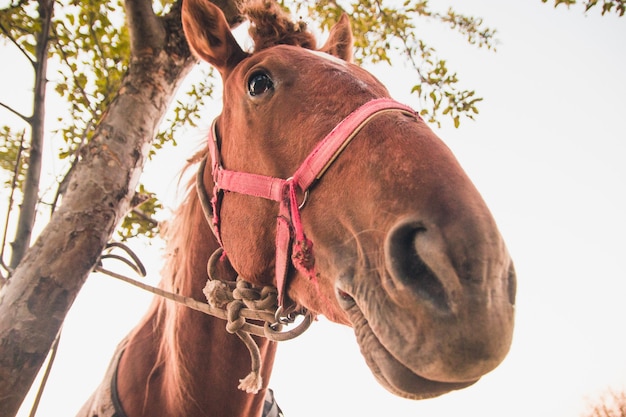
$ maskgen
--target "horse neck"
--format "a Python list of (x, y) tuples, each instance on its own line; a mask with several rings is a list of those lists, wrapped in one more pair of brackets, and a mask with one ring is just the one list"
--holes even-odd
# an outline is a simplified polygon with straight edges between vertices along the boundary
[[(263, 339), (255, 338), (261, 352), (262, 364), (263, 389), (256, 395), (246, 393), (238, 389), (239, 381), (250, 372), (250, 358), (248, 350), (236, 335), (228, 334), (225, 329), (225, 321), (197, 312), (157, 297), (145, 318), (129, 336), (127, 345), (118, 368), (118, 394), (123, 408), (128, 417), (143, 416), (185, 415), (190, 417), (203, 416), (261, 416), (267, 383), (270, 377), (275, 353), (275, 344)], [(168, 257), (161, 285), (167, 289), (199, 300), (203, 300), (202, 289), (207, 281), (206, 268), (208, 258), (218, 246), (202, 214), (195, 193), (191, 193), (170, 227), (171, 238), (168, 242)]]

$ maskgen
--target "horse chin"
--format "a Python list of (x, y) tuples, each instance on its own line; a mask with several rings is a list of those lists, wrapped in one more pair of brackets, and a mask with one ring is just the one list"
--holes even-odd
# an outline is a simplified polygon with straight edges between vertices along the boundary
[(475, 383), (478, 379), (469, 381), (457, 382), (443, 382), (427, 379), (417, 374), (406, 366), (388, 350), (382, 344), (370, 327), (364, 315), (355, 305), (349, 313), (361, 352), (369, 368), (379, 383), (392, 394), (405, 398), (416, 400), (431, 398), (442, 395), (454, 390), (465, 388)]

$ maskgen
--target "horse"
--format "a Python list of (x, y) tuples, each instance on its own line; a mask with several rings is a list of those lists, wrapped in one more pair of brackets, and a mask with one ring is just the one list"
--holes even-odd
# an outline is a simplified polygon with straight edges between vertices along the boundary
[[(237, 276), (249, 288), (274, 288), (272, 308), (277, 310), (263, 327), (270, 332), (300, 314), (309, 320), (321, 314), (334, 322), (352, 327), (366, 363), (377, 381), (392, 394), (411, 399), (425, 399), (470, 386), (501, 363), (510, 348), (514, 323), (516, 277), (513, 263), (491, 212), (450, 150), (413, 109), (395, 101), (375, 77), (352, 62), (353, 37), (347, 15), (340, 17), (321, 48), (303, 23), (294, 21), (277, 5), (267, 1), (247, 3), (241, 11), (249, 20), (254, 49), (247, 53), (238, 45), (221, 10), (206, 0), (184, 0), (182, 12), (183, 28), (192, 53), (218, 70), (223, 83), (223, 110), (213, 123), (205, 148), (189, 162), (199, 170), (167, 230), (167, 253), (160, 288), (190, 299), (204, 300), (208, 266), (211, 271), (209, 283), (221, 285)], [(101, 386), (78, 414), (82, 416), (246, 416), (279, 415), (268, 388), (278, 338), (251, 335), (258, 356), (252, 380), (240, 379), (250, 370), (248, 346), (226, 329), (222, 318), (210, 316), (157, 296), (143, 319), (121, 343)]]

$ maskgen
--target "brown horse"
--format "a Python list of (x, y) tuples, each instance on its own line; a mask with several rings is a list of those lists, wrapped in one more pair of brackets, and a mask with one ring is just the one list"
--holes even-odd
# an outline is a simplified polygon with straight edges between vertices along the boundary
[[(276, 5), (263, 3), (247, 6), (255, 52), (245, 53), (236, 42), (221, 11), (206, 0), (184, 0), (183, 24), (192, 52), (218, 69), (224, 84), (223, 111), (214, 124), (209, 146), (201, 156), (209, 156), (210, 169), (200, 171), (200, 194), (191, 191), (169, 227), (168, 255), (161, 286), (175, 293), (201, 300), (207, 277), (206, 268), (210, 255), (222, 245), (226, 253), (217, 262), (224, 271), (227, 259), (236, 273), (254, 285), (276, 285), (281, 311), (307, 311), (353, 327), (362, 352), (375, 378), (393, 394), (414, 399), (428, 398), (471, 385), (502, 362), (510, 346), (514, 322), (515, 276), (513, 265), (490, 211), (450, 151), (413, 111), (391, 100), (385, 87), (370, 74), (351, 63), (352, 35), (347, 17), (343, 16), (332, 30), (326, 43), (316, 51), (314, 37), (301, 25), (292, 23)], [(249, 353), (237, 337), (224, 330), (224, 322), (157, 297), (144, 319), (123, 342), (102, 387), (80, 413), (85, 416), (261, 416), (276, 347), (274, 342), (255, 337), (262, 358), (258, 395), (238, 390), (239, 379), (249, 371)], [(209, 223), (203, 212), (204, 193), (214, 204), (207, 208)]]

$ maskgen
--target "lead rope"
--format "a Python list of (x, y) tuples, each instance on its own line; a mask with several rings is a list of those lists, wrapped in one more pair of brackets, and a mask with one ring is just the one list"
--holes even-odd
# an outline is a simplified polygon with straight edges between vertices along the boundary
[[(222, 248), (218, 249), (211, 257), (208, 264), (209, 279), (203, 291), (209, 303), (200, 302), (192, 298), (173, 293), (104, 268), (101, 260), (110, 259), (121, 261), (139, 275), (145, 278), (146, 272), (144, 266), (134, 252), (124, 244), (112, 243), (107, 246), (94, 271), (102, 273), (192, 309), (227, 321), (226, 330), (230, 333), (237, 335), (249, 351), (251, 359), (251, 371), (245, 378), (241, 379), (238, 388), (246, 392), (255, 394), (262, 388), (261, 365), (261, 357), (259, 349), (251, 335), (261, 336), (276, 342), (290, 340), (302, 334), (312, 324), (314, 317), (309, 311), (302, 315), (302, 321), (291, 330), (283, 331), (283, 324), (295, 323), (298, 313), (288, 314), (277, 319), (277, 288), (272, 286), (257, 287), (239, 277), (234, 281), (223, 281), (215, 278), (215, 265), (222, 255)], [(115, 248), (122, 250), (129, 258), (111, 253)], [(254, 324), (248, 320), (261, 321), (264, 325)]]

